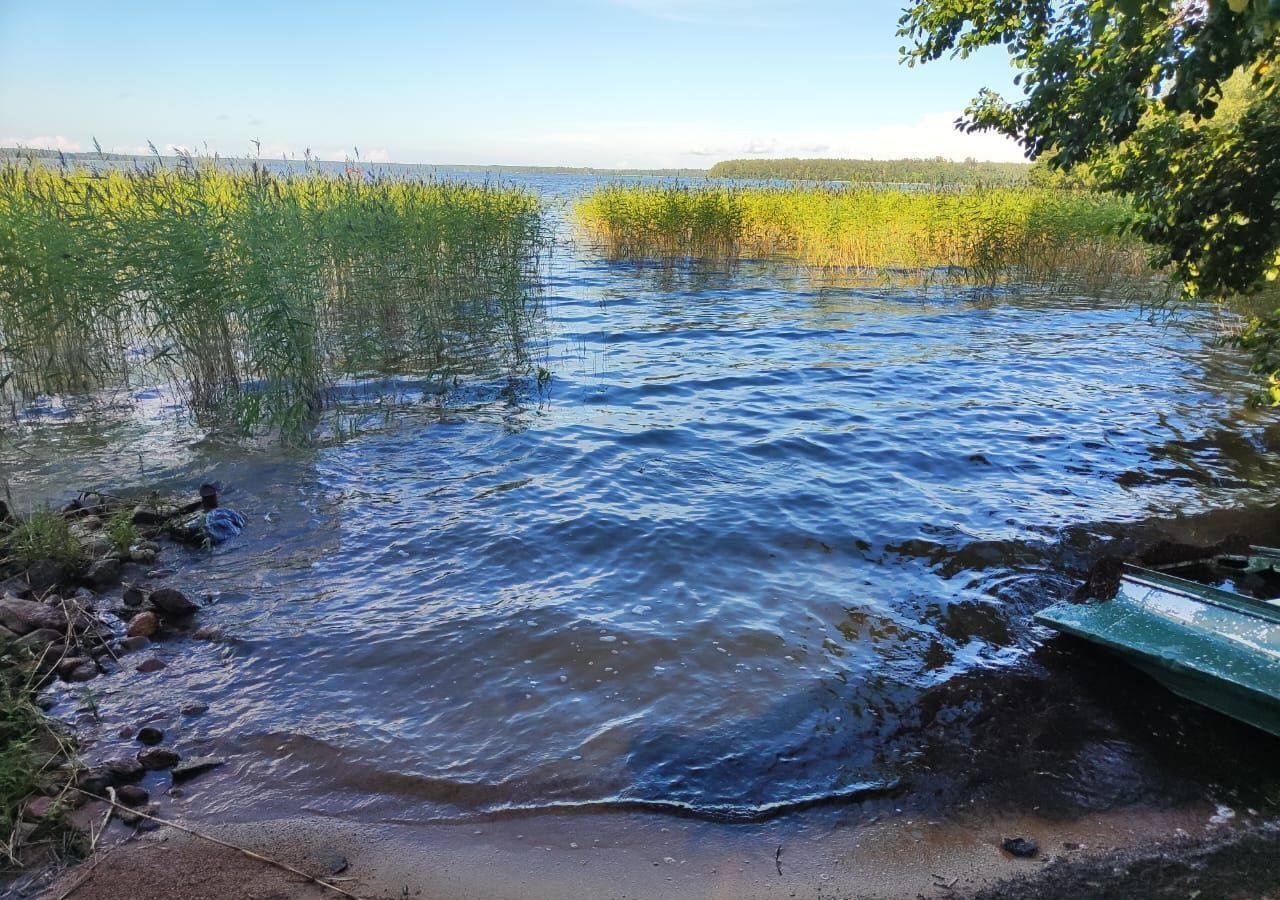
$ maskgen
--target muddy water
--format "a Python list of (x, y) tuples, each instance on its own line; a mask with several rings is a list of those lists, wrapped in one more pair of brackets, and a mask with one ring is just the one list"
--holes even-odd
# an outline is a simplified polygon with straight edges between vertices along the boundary
[[(1249, 381), (1238, 358), (1213, 344), (1219, 324), (1205, 313), (1153, 324), (1123, 302), (1032, 288), (998, 292), (828, 283), (779, 263), (671, 267), (609, 263), (566, 239), (549, 262), (544, 381), (475, 377), (358, 436), (292, 451), (206, 439), (180, 423), (158, 394), (104, 424), (67, 417), (25, 435), (3, 454), (15, 496), (29, 500), (83, 487), (221, 480), (225, 501), (251, 517), (246, 535), (207, 554), (167, 553), (177, 581), (210, 600), (202, 618), (221, 638), (160, 644), (168, 669), (148, 679), (126, 669), (92, 683), (100, 720), (80, 689), (63, 691), (56, 710), (95, 739), (90, 755), (120, 755), (119, 726), (161, 715), (185, 749), (229, 756), (220, 782), (238, 789), (204, 799), (201, 812), (217, 818), (281, 807), (362, 820), (482, 819), (537, 811), (634, 807), (728, 821), (754, 820), (821, 803), (848, 811), (885, 802), (945, 802), (985, 771), (986, 785), (1019, 784), (1050, 765), (1061, 797), (1085, 808), (1227, 788), (1183, 739), (1188, 728), (1211, 732), (1210, 756), (1229, 760), (1262, 739), (1166, 698), (1121, 668), (1079, 650), (1047, 649), (1029, 614), (1066, 593), (1089, 556), (1132, 525), (1269, 502), (1280, 480), (1262, 416), (1240, 406)], [(555, 201), (583, 184), (551, 177), (533, 183)], [(207, 715), (184, 721), (172, 711), (194, 698), (210, 703)]]

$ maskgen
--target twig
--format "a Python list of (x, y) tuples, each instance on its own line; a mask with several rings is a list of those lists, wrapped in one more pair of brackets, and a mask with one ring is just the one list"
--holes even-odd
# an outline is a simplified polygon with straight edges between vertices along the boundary
[[(107, 828), (113, 814), (115, 807), (109, 803), (101, 825), (95, 832), (90, 828), (90, 855), (95, 854), (98, 841)], [(116, 799), (116, 794), (113, 787), (108, 786), (106, 789), (107, 796), (113, 804)]]
[(78, 788), (73, 789), (95, 799), (108, 803), (114, 807), (127, 810), (134, 815), (173, 828), (201, 839), (240, 853), (252, 859), (263, 862), (281, 869), (322, 887), (354, 900), (364, 900), (358, 896), (349, 892), (344, 889), (287, 864), (239, 846), (221, 840), (186, 826), (139, 811), (131, 809), (117, 802)]

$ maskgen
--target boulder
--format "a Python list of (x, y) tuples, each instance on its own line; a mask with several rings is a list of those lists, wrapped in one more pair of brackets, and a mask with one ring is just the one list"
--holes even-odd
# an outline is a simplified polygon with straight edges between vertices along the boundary
[(151, 592), (150, 602), (162, 616), (172, 618), (180, 618), (188, 616), (196, 612), (198, 608), (197, 604), (181, 591), (170, 587), (164, 587)]
[(167, 748), (154, 747), (138, 752), (137, 759), (142, 767), (148, 770), (159, 770), (175, 768), (181, 761), (181, 756), (176, 752)]
[(127, 584), (122, 595), (122, 601), (126, 606), (135, 607), (141, 606), (145, 601), (147, 595), (145, 591), (132, 584)]
[(58, 674), (65, 679), (78, 667), (85, 664), (90, 664), (93, 662), (88, 657), (76, 656), (67, 656), (60, 660), (57, 666)]
[(30, 592), (39, 595), (43, 595), (66, 579), (68, 575), (67, 567), (63, 564), (51, 559), (47, 559), (39, 562), (27, 569), (23, 576)]
[(149, 638), (155, 634), (159, 627), (159, 619), (155, 612), (148, 611), (140, 612), (130, 620), (127, 630), (127, 637), (144, 637)]
[(96, 677), (99, 673), (97, 666), (91, 661), (86, 661), (65, 674), (62, 675), (63, 679), (70, 683), (79, 683), (89, 681)]
[(60, 608), (33, 601), (8, 596), (0, 599), (0, 625), (21, 636), (40, 629), (64, 632), (68, 624), (65, 614)]
[(39, 647), (63, 640), (66, 636), (65, 630), (56, 630), (48, 628), (40, 628), (26, 634), (18, 639), (18, 643), (27, 647)]

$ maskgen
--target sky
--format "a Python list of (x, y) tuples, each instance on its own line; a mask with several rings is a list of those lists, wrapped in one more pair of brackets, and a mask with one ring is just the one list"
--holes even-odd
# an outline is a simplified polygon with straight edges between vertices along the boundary
[(959, 134), (951, 123), (983, 85), (1010, 92), (1013, 74), (1002, 50), (911, 68), (900, 64), (896, 26), (903, 0), (458, 0), (454, 2), (259, 2), (172, 3), (0, 0), (0, 145), (92, 150), (95, 137), (105, 151), (146, 153), (148, 140), (167, 153), (174, 147), (242, 156), (259, 140), (263, 156), (301, 155), (308, 149), (321, 158), (427, 163), (704, 168), (721, 159), (751, 157), (934, 157), (1018, 160), (1018, 146), (999, 136)]

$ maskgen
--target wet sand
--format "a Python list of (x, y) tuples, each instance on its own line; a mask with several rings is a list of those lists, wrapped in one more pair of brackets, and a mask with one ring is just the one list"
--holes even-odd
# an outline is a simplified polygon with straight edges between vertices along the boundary
[[(335, 883), (357, 897), (435, 900), (587, 900), (644, 900), (671, 897), (747, 900), (782, 898), (868, 898), (967, 897), (991, 887), (993, 898), (1047, 896), (1043, 872), (1060, 888), (1078, 876), (1117, 882), (1118, 863), (1161, 854), (1215, 880), (1217, 891), (1205, 896), (1235, 896), (1224, 886), (1235, 873), (1252, 892), (1237, 896), (1264, 896), (1267, 871), (1195, 864), (1207, 847), (1260, 832), (1247, 812), (1198, 806), (1171, 810), (1131, 808), (1057, 821), (1021, 814), (967, 814), (948, 821), (925, 820), (906, 813), (851, 827), (789, 821), (735, 827), (647, 814), (542, 815), (479, 824), (374, 826), (315, 818), (287, 818), (202, 829), (214, 836), (328, 878), (336, 855), (348, 862)], [(72, 869), (44, 895), (56, 898), (72, 887), (81, 900), (330, 898), (340, 896), (266, 864), (172, 829), (163, 828), (116, 845), (95, 866)], [(1001, 840), (1014, 835), (1034, 839), (1041, 847), (1038, 857), (1021, 860), (1000, 849)], [(1280, 843), (1271, 832), (1266, 845), (1273, 883), (1280, 883)], [(121, 828), (103, 846), (128, 838)], [(1168, 875), (1169, 884), (1182, 888), (1188, 883)], [(1159, 889), (1158, 874), (1145, 885)]]

